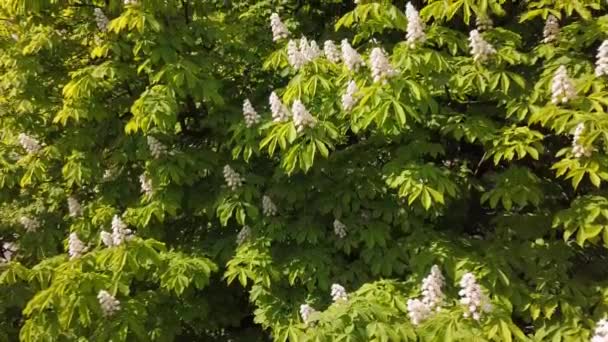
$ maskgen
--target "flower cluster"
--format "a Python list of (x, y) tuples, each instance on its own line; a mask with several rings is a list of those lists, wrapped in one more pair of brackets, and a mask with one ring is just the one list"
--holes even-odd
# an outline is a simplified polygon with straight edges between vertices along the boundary
[(132, 230), (127, 228), (127, 226), (121, 219), (118, 215), (115, 215), (112, 220), (111, 227), (112, 233), (102, 231), (100, 235), (103, 243), (108, 247), (120, 246), (123, 242), (133, 239)]
[(347, 67), (351, 71), (356, 71), (365, 64), (362, 58), (358, 53), (349, 43), (347, 39), (341, 40), (341, 45), (342, 59)]
[(326, 40), (324, 43), (324, 53), (327, 59), (332, 62), (335, 63), (339, 63), (341, 60), (341, 55), (340, 51), (333, 41), (331, 40)]
[(495, 48), (491, 44), (484, 40), (478, 30), (472, 30), (469, 35), (469, 46), (471, 50), (471, 54), (473, 57), (474, 61), (478, 61), (482, 62), (488, 59), (488, 58), (496, 53)]
[(478, 31), (485, 31), (489, 30), (493, 28), (493, 23), (492, 19), (487, 16), (483, 15), (481, 15), (476, 17), (476, 26)]
[(237, 243), (237, 245), (241, 245), (243, 243), (251, 237), (251, 229), (248, 225), (244, 225), (237, 235), (236, 241)]
[(86, 253), (88, 249), (86, 245), (80, 240), (76, 233), (72, 232), (69, 236), (68, 243), (68, 253), (70, 257), (70, 259), (73, 259), (81, 257), (84, 253)]
[(413, 5), (409, 1), (406, 6), (407, 28), (406, 40), (410, 48), (414, 48), (417, 43), (421, 43), (425, 41), (426, 37), (424, 31), (424, 24), (420, 18), (419, 13)]
[(107, 317), (111, 316), (120, 309), (120, 302), (113, 296), (108, 292), (104, 290), (100, 290), (97, 297), (104, 316)]
[(560, 30), (558, 19), (552, 14), (547, 17), (543, 31), (543, 43), (550, 43), (556, 40), (559, 34)]
[(572, 143), (572, 151), (575, 157), (579, 158), (583, 156), (589, 157), (592, 153), (591, 149), (585, 147), (581, 142), (581, 137), (585, 130), (585, 123), (579, 123), (576, 127), (574, 133)]
[(608, 342), (608, 320), (604, 319), (602, 319), (597, 322), (596, 327), (594, 331), (594, 335), (591, 339), (590, 342)]
[(40, 222), (36, 219), (23, 216), (19, 220), (22, 225), (27, 232), (35, 232), (40, 226)]
[(272, 13), (270, 17), (270, 23), (273, 36), (273, 41), (279, 41), (279, 40), (287, 38), (289, 36), (289, 32), (287, 28), (283, 22), (281, 20), (278, 14), (276, 13)]
[(430, 274), (422, 280), (422, 299), (412, 299), (408, 300), (408, 314), (413, 325), (417, 325), (428, 318), (434, 311), (439, 311), (444, 300), (445, 296), (442, 290), (445, 280), (438, 266), (432, 266)]
[(354, 108), (358, 101), (357, 94), (359, 90), (355, 81), (351, 80), (348, 84), (346, 91), (341, 97), (341, 101), (343, 109), (347, 112), (351, 111)]
[(306, 37), (302, 37), (297, 44), (296, 41), (292, 40), (288, 43), (287, 52), (289, 64), (295, 69), (299, 69), (309, 62), (318, 57), (322, 55), (322, 52), (315, 41), (313, 40), (309, 42)]
[(302, 132), (306, 128), (313, 128), (316, 124), (316, 120), (300, 100), (295, 100), (292, 105), (293, 121), (298, 132)]
[(466, 307), (466, 312), (462, 315), (466, 318), (471, 317), (475, 320), (479, 320), (483, 312), (492, 312), (492, 306), (486, 294), (482, 291), (481, 287), (477, 282), (475, 276), (471, 273), (465, 273), (460, 281), (461, 290), (459, 292), (460, 298), (460, 303)]
[(608, 40), (604, 40), (598, 49), (598, 52), (596, 56), (597, 59), (596, 63), (595, 74), (598, 78), (599, 77), (603, 75), (608, 75)]
[(243, 103), (243, 115), (245, 122), (246, 126), (249, 128), (256, 124), (260, 121), (260, 117), (253, 107), (249, 99), (245, 99)]
[(346, 237), (347, 233), (347, 226), (343, 223), (337, 219), (335, 219), (333, 223), (334, 231), (335, 235), (339, 237), (339, 238), (343, 238)]
[(408, 299), (407, 305), (408, 315), (413, 325), (418, 325), (428, 318), (430, 316), (431, 312), (429, 308), (422, 301), (418, 299)]
[(442, 274), (438, 266), (434, 265), (431, 269), (431, 271), (429, 275), (423, 279), (422, 284), (422, 291), (423, 297), (422, 302), (429, 307), (430, 310), (439, 310), (444, 300), (445, 296), (442, 289), (445, 283), (445, 279)]
[(332, 284), (331, 289), (331, 293), (332, 301), (335, 302), (343, 301), (347, 301), (348, 297), (346, 291), (344, 287), (338, 284)]
[(377, 47), (372, 49), (370, 56), (370, 66), (374, 82), (385, 82), (387, 78), (389, 78), (396, 75), (397, 73), (390, 63), (384, 52), (381, 48)]
[(228, 165), (225, 165), (225, 166), (223, 170), (223, 175), (225, 180), (227, 184), (231, 189), (231, 190), (235, 190), (241, 186), (242, 186), (243, 180), (240, 174), (233, 169)]
[(262, 201), (262, 210), (264, 215), (267, 216), (272, 216), (276, 215), (277, 211), (278, 211), (276, 205), (275, 205), (270, 197), (266, 195), (264, 195)]
[(281, 101), (277, 94), (273, 91), (270, 95), (269, 100), (270, 107), (272, 115), (273, 122), (284, 122), (288, 120), (290, 115), (288, 109)]
[(96, 24), (99, 30), (104, 31), (106, 30), (108, 25), (109, 21), (107, 17), (100, 8), (94, 8), (94, 13)]
[(41, 146), (39, 142), (35, 139), (31, 137), (24, 133), (22, 133), (18, 135), (18, 140), (21, 146), (29, 153), (34, 153), (38, 152), (41, 148)]
[(81, 216), (83, 211), (81, 206), (77, 199), (75, 197), (71, 196), (67, 199), (67, 200), (69, 215), (71, 217), (76, 217)]
[(3, 249), (2, 255), (2, 259), (6, 262), (11, 261), (16, 253), (19, 249), (19, 247), (16, 243), (12, 242), (4, 242), (2, 246), (2, 251)]
[(141, 190), (145, 195), (150, 196), (151, 196), (154, 190), (152, 181), (145, 172), (144, 174), (141, 174), (139, 178)]
[(307, 304), (302, 304), (299, 311), (300, 313), (300, 315), (304, 323), (308, 324), (309, 322), (310, 316), (315, 313), (316, 313), (316, 310), (309, 305)]
[(555, 104), (566, 103), (572, 99), (576, 98), (576, 91), (573, 83), (571, 79), (569, 78), (567, 70), (565, 66), (561, 65), (557, 70), (554, 75), (552, 79), (551, 89), (552, 97), (552, 103)]
[(166, 154), (167, 150), (165, 146), (159, 140), (152, 136), (147, 136), (147, 143), (151, 154), (153, 158), (157, 159)]

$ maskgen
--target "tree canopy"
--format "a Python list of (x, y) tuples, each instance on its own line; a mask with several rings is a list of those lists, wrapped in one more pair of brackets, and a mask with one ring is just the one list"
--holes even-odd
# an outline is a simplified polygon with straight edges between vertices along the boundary
[(414, 1), (332, 0), (2, 0), (0, 12), (0, 341), (594, 341), (608, 341), (608, 196), (608, 3), (598, 0), (418, 0)]

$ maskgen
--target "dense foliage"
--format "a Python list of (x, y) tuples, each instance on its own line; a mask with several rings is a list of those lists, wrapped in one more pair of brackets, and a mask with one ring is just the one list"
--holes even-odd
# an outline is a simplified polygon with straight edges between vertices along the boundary
[(0, 0), (0, 298), (0, 341), (202, 341), (213, 340), (426, 341), (605, 341), (608, 337), (608, 272), (604, 267), (608, 254), (608, 156), (608, 14), (605, 0), (503, 0), (345, 1), (55, 0)]

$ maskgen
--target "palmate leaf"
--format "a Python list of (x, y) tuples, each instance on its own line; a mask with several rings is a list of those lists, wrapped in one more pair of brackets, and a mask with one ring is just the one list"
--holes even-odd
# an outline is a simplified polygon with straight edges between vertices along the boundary
[(384, 170), (387, 184), (390, 188), (397, 188), (399, 197), (407, 198), (407, 204), (411, 205), (417, 200), (421, 203), (424, 209), (428, 210), (434, 205), (445, 204), (445, 197), (455, 197), (458, 189), (456, 184), (450, 178), (448, 173), (440, 168), (431, 164), (412, 164), (401, 166), (397, 163), (387, 164)]

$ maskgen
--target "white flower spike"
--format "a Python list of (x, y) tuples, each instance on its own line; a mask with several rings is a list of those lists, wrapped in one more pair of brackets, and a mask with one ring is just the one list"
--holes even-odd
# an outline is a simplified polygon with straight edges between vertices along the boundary
[(426, 38), (424, 31), (424, 24), (421, 19), (419, 13), (413, 5), (409, 1), (406, 6), (407, 28), (406, 40), (410, 48), (414, 48), (416, 45), (424, 42)]
[(331, 295), (333, 302), (341, 302), (346, 301), (348, 300), (348, 296), (346, 291), (344, 287), (339, 284), (332, 284), (331, 289)]
[(334, 234), (340, 238), (341, 239), (347, 236), (347, 234), (348, 230), (346, 225), (337, 219), (335, 219), (333, 223), (334, 230)]
[(360, 67), (364, 65), (364, 62), (361, 56), (357, 52), (349, 43), (347, 39), (343, 39), (341, 43), (342, 59), (347, 67), (351, 71), (357, 71)]
[(120, 302), (113, 296), (108, 292), (104, 290), (100, 290), (97, 297), (104, 316), (109, 317), (113, 315), (120, 310)]
[(471, 30), (469, 37), (469, 45), (471, 54), (473, 57), (474, 61), (484, 62), (490, 57), (497, 53), (493, 46), (483, 39), (478, 30)]
[(70, 257), (70, 260), (75, 259), (80, 257), (87, 252), (88, 248), (87, 247), (78, 237), (76, 233), (72, 233), (69, 235), (68, 244), (68, 253)]
[(465, 313), (462, 315), (466, 318), (471, 317), (475, 320), (479, 321), (483, 312), (487, 313), (492, 311), (492, 306), (488, 297), (482, 290), (481, 286), (477, 282), (475, 276), (471, 273), (465, 273), (461, 279), (460, 284), (461, 289), (459, 292), (460, 298), (461, 296), (460, 302), (465, 308)]
[(225, 165), (224, 169), (223, 170), (223, 175), (226, 182), (226, 183), (230, 189), (234, 191), (235, 190), (242, 186), (243, 180), (240, 174), (233, 169), (228, 165)]
[(377, 48), (372, 49), (370, 56), (370, 66), (374, 82), (386, 82), (387, 79), (396, 75), (397, 73), (390, 63), (384, 52), (381, 48), (375, 47)]
[(296, 127), (298, 133), (302, 131), (307, 128), (313, 128), (316, 124), (316, 120), (300, 100), (295, 100), (292, 106), (293, 121)]
[(596, 56), (597, 59), (596, 64), (595, 73), (596, 77), (604, 76), (608, 75), (608, 40), (604, 40), (598, 49), (598, 52)]
[(357, 94), (359, 90), (355, 81), (351, 80), (348, 84), (346, 91), (342, 96), (341, 99), (342, 106), (344, 110), (344, 111), (349, 112), (355, 107), (358, 101), (358, 97)]
[(341, 60), (341, 54), (338, 48), (332, 40), (326, 40), (324, 43), (324, 53), (327, 59), (333, 63), (339, 63)]
[(546, 20), (545, 25), (543, 31), (543, 43), (550, 43), (556, 41), (560, 32), (560, 28), (558, 19), (553, 15), (549, 15)]
[(576, 98), (576, 91), (573, 83), (571, 79), (569, 78), (567, 70), (565, 66), (561, 65), (556, 71), (553, 77), (551, 85), (552, 103), (557, 105), (561, 103), (566, 103)]
[(276, 13), (272, 13), (270, 17), (270, 23), (273, 36), (273, 41), (276, 41), (275, 42), (280, 40), (285, 39), (289, 36), (289, 32), (287, 28), (281, 20), (278, 14)]
[(256, 124), (260, 121), (260, 117), (253, 107), (249, 99), (245, 99), (243, 103), (243, 115), (246, 126), (249, 128)]

